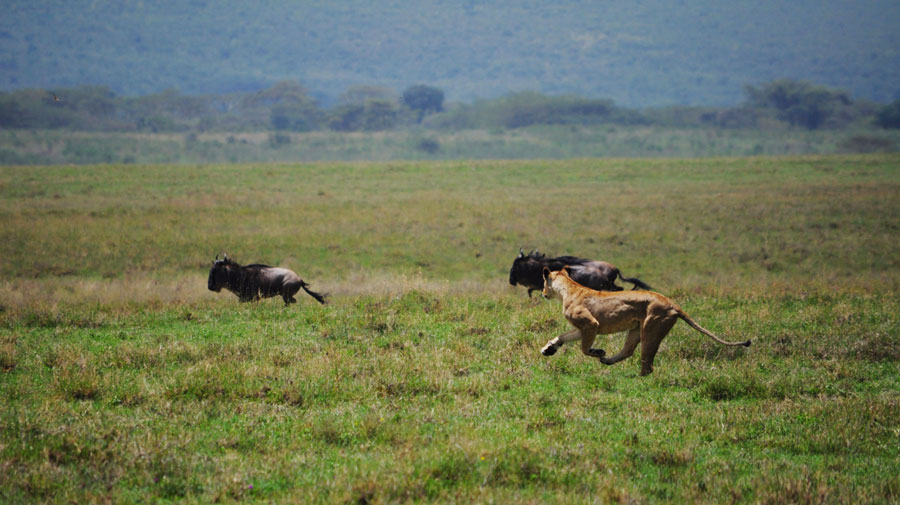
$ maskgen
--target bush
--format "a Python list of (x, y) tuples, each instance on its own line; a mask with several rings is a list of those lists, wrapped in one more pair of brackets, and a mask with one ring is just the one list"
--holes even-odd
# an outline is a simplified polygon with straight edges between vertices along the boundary
[(275, 148), (291, 144), (291, 138), (289, 135), (280, 133), (274, 133), (269, 135), (269, 145)]
[(408, 114), (408, 110), (389, 100), (377, 99), (371, 99), (362, 104), (348, 104), (337, 106), (328, 121), (329, 128), (336, 131), (382, 131), (396, 128)]
[(627, 125), (646, 124), (648, 120), (637, 111), (618, 108), (609, 99), (592, 99), (573, 96), (561, 96), (553, 97), (534, 92), (521, 92), (493, 100), (479, 101), (471, 105), (455, 107), (447, 113), (437, 116), (430, 122), (431, 126), (442, 128), (521, 128), (536, 125), (552, 125), (561, 124), (582, 125), (615, 124)]
[(852, 116), (852, 114), (842, 114), (843, 110), (853, 104), (846, 91), (833, 90), (804, 81), (799, 81), (788, 79), (780, 79), (762, 85), (758, 87), (750, 86), (745, 87), (748, 106), (763, 109), (772, 109), (776, 111), (778, 119), (788, 122), (791, 126), (798, 126), (811, 130), (817, 129), (825, 125), (828, 121), (841, 116)]
[(443, 111), (444, 94), (443, 91), (437, 88), (425, 85), (417, 85), (407, 88), (403, 93), (402, 100), (409, 108), (418, 112), (418, 122), (420, 123), (426, 114), (439, 112)]
[(875, 123), (880, 127), (887, 129), (896, 129), (900, 128), (900, 100), (896, 100), (883, 108), (877, 115)]
[(416, 143), (416, 148), (419, 150), (429, 154), (433, 154), (437, 153), (440, 147), (439, 143), (437, 140), (430, 138), (423, 138)]
[(314, 130), (319, 127), (320, 119), (320, 114), (318, 108), (308, 103), (298, 105), (292, 105), (276, 106), (271, 109), (270, 116), (270, 121), (273, 129), (303, 132)]
[(890, 152), (896, 150), (897, 146), (896, 142), (892, 139), (869, 135), (854, 135), (842, 142), (840, 146), (842, 151), (852, 153), (861, 153)]

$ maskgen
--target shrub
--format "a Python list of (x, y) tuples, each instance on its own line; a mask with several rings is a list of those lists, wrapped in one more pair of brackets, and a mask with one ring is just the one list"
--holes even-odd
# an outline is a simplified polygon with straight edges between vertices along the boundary
[(274, 133), (270, 134), (268, 139), (270, 146), (276, 148), (291, 144), (291, 138), (289, 135), (280, 133)]
[(886, 129), (896, 129), (900, 128), (900, 100), (896, 100), (885, 107), (877, 114), (876, 121), (876, 125)]
[(433, 154), (437, 153), (440, 148), (440, 145), (438, 141), (432, 138), (423, 138), (416, 143), (416, 148), (419, 150), (429, 154)]

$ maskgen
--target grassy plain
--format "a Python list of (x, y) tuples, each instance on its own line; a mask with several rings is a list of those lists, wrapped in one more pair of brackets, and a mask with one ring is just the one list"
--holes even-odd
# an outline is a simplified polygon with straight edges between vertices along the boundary
[[(900, 155), (765, 158), (196, 165), (0, 167), (0, 503), (164, 503), (168, 502), (429, 503), (895, 503), (900, 502), (900, 268)], [(676, 299), (700, 323), (727, 339), (752, 338), (751, 349), (722, 348), (681, 323), (663, 344), (652, 376), (640, 379), (638, 356), (613, 367), (601, 366), (571, 347), (548, 359), (538, 353), (548, 339), (567, 329), (558, 303), (529, 298), (505, 279), (518, 247), (606, 259)], [(331, 293), (331, 304), (323, 308), (307, 297), (286, 310), (277, 300), (239, 306), (234, 296), (205, 291), (207, 265), (222, 250), (242, 262), (266, 262), (295, 268), (317, 290)], [(619, 348), (621, 335), (600, 340), (608, 352)]]
[(51, 164), (125, 164), (298, 162), (348, 160), (377, 161), (406, 160), (499, 159), (569, 159), (575, 157), (692, 157), (766, 155), (813, 155), (892, 152), (900, 151), (900, 132), (873, 128), (810, 131), (795, 129), (750, 130), (746, 129), (552, 125), (513, 129), (447, 131), (427, 130), (346, 133), (322, 131), (304, 133), (274, 132), (240, 133), (91, 133), (87, 132), (0, 130), (0, 164), (18, 165)]

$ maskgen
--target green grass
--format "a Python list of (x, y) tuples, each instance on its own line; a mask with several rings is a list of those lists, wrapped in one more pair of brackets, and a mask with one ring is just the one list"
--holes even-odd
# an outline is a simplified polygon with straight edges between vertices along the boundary
[[(448, 502), (601, 503), (895, 503), (900, 501), (900, 330), (896, 236), (900, 221), (900, 156), (686, 159), (163, 166), (0, 167), (0, 501), (12, 503), (253, 502), (348, 503)], [(506, 272), (519, 247), (604, 258), (674, 299), (701, 324), (728, 339), (753, 339), (750, 349), (723, 348), (682, 324), (663, 342), (653, 375), (640, 378), (638, 356), (609, 368), (584, 357), (574, 345), (547, 359), (538, 349), (567, 328), (558, 303), (531, 298), (506, 283)], [(288, 309), (276, 300), (240, 306), (234, 296), (206, 291), (206, 268), (222, 250), (244, 262), (264, 261), (291, 267), (332, 299), (324, 308), (305, 296)], [(598, 340), (609, 353), (621, 346), (621, 335)]]

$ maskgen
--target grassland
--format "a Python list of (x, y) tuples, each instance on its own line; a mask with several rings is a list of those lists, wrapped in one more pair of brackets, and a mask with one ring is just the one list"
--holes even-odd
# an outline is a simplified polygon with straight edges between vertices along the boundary
[(766, 155), (816, 155), (892, 152), (900, 151), (900, 132), (869, 128), (813, 131), (777, 128), (769, 130), (619, 126), (572, 126), (557, 125), (512, 129), (444, 131), (427, 130), (345, 133), (324, 131), (304, 133), (273, 132), (243, 133), (91, 133), (87, 132), (10, 130), (0, 131), (0, 164), (12, 165), (83, 164), (238, 163), (335, 161), (340, 160), (363, 161), (484, 159), (569, 159), (575, 157), (692, 157)]
[[(0, 503), (405, 503), (900, 503), (900, 257), (896, 245), (900, 221), (900, 155), (759, 158), (198, 165), (0, 166)], [(723, 348), (680, 324), (662, 345), (653, 375), (640, 379), (638, 357), (606, 368), (570, 347), (549, 359), (538, 354), (545, 341), (566, 329), (558, 303), (532, 299), (506, 283), (507, 268), (520, 247), (606, 259), (676, 299), (700, 323), (728, 339), (753, 338), (751, 349)], [(287, 309), (275, 301), (240, 306), (234, 296), (206, 291), (207, 265), (222, 250), (238, 260), (291, 266), (332, 300), (325, 308), (308, 298)], [(620, 347), (620, 335), (600, 340), (608, 352)]]

